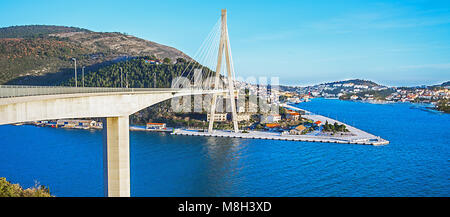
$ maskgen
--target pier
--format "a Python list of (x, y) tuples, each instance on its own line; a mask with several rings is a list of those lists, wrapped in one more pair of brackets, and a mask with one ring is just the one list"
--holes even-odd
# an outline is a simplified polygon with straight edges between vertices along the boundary
[(262, 131), (248, 131), (248, 133), (221, 130), (217, 130), (213, 132), (204, 132), (199, 130), (179, 129), (174, 129), (173, 135), (198, 136), (221, 137), (235, 138), (252, 139), (280, 140), (289, 141), (316, 142), (331, 143), (354, 144), (380, 146), (389, 144), (389, 141), (349, 125), (327, 117), (320, 115), (314, 114), (308, 111), (289, 105), (281, 105), (290, 109), (306, 112), (302, 117), (316, 121), (320, 121), (323, 123), (327, 122), (333, 125), (336, 121), (339, 124), (344, 124), (352, 135), (329, 135), (315, 132), (303, 135), (294, 135), (284, 134), (280, 132)]
[(274, 132), (252, 131), (248, 131), (248, 133), (241, 133), (243, 132), (236, 133), (232, 131), (217, 130), (213, 133), (203, 132), (196, 130), (180, 129), (176, 129), (171, 135), (197, 136), (220, 137), (251, 139), (281, 140), (286, 141), (318, 142), (329, 143), (355, 144), (366, 145), (372, 145), (377, 146), (389, 144), (389, 141), (374, 136), (370, 138), (360, 138), (344, 137), (322, 136), (300, 135), (283, 135), (280, 133)]

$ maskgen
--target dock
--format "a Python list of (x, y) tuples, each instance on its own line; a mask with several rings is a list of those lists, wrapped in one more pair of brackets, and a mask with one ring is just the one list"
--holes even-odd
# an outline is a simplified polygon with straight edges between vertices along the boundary
[(389, 144), (389, 141), (349, 125), (327, 117), (320, 115), (314, 114), (308, 111), (288, 105), (282, 105), (288, 108), (305, 112), (305, 114), (301, 116), (315, 121), (320, 121), (323, 123), (327, 122), (333, 125), (336, 121), (339, 124), (344, 124), (350, 132), (350, 135), (330, 135), (318, 133), (312, 133), (304, 135), (294, 135), (284, 134), (280, 132), (262, 131), (248, 131), (245, 133), (242, 132), (236, 133), (232, 131), (222, 130), (216, 130), (212, 133), (206, 132), (202, 130), (188, 129), (175, 129), (171, 134), (175, 135), (196, 136), (221, 137), (251, 139), (281, 140), (286, 141), (318, 142), (327, 143), (357, 144), (379, 146)]
[(389, 144), (387, 140), (382, 139), (378, 137), (368, 138), (363, 138), (351, 136), (349, 137), (318, 136), (304, 135), (283, 135), (277, 132), (255, 131), (248, 131), (248, 133), (235, 133), (232, 131), (221, 130), (217, 130), (212, 133), (195, 130), (183, 129), (175, 129), (172, 135), (196, 136), (219, 137), (237, 138), (248, 139), (260, 139), (273, 140), (294, 141), (311, 142), (334, 143), (350, 144), (371, 145), (377, 146)]
[(130, 131), (138, 131), (155, 132), (173, 132), (173, 128), (157, 129), (148, 129), (144, 126), (131, 126), (129, 127)]

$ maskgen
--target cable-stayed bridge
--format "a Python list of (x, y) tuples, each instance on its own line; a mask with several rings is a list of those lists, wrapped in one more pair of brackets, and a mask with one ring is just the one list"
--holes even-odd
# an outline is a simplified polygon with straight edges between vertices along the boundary
[[(231, 52), (231, 48), (228, 36), (227, 17), (226, 10), (222, 10), (221, 17), (198, 50), (194, 57), (180, 77), (172, 81), (172, 86), (167, 88), (115, 88), (93, 87), (59, 87), (37, 86), (18, 86), (0, 85), (0, 125), (24, 122), (68, 118), (104, 118), (103, 126), (104, 168), (104, 178), (105, 196), (116, 197), (123, 196), (130, 197), (130, 169), (129, 146), (129, 115), (150, 106), (172, 98), (185, 96), (210, 94), (212, 99), (210, 105), (210, 117), (214, 117), (218, 95), (226, 95), (230, 98), (235, 132), (238, 132), (237, 118), (235, 100), (234, 81), (235, 75)], [(199, 64), (211, 68), (206, 73), (194, 67), (189, 67), (190, 64), (194, 65)], [(209, 132), (213, 133), (214, 118), (210, 118), (209, 125)], [(198, 86), (197, 80), (202, 80)], [(190, 85), (193, 80), (195, 85)], [(200, 77), (209, 78), (204, 80)]]

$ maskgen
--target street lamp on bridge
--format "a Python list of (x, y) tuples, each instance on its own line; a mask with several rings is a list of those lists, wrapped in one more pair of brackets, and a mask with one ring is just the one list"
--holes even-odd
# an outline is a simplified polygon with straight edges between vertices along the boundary
[(120, 75), (121, 82), (120, 83), (120, 87), (123, 88), (123, 75), (122, 77), (123, 73), (123, 70), (121, 66), (120, 69), (121, 72)]
[(76, 62), (76, 58), (72, 58), (72, 59), (74, 62), (74, 67), (75, 81), (75, 87), (77, 87), (77, 71)]
[(82, 69), (82, 86), (84, 87), (85, 86), (84, 77), (84, 72), (85, 66), (83, 66)]

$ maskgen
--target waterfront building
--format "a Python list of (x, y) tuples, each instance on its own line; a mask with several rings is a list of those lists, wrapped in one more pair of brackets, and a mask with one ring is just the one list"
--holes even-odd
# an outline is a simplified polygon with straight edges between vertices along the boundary
[(56, 123), (58, 127), (69, 128), (79, 128), (86, 129), (93, 128), (97, 128), (98, 125), (96, 121), (92, 120), (75, 120), (77, 119), (71, 120), (62, 119), (57, 121)]
[(287, 98), (287, 101), (291, 103), (300, 103), (301, 102), (300, 98), (296, 97), (289, 97), (291, 98)]
[(245, 110), (245, 106), (238, 106), (237, 111), (237, 113), (244, 113), (246, 109)]
[(98, 129), (102, 129), (103, 127), (103, 122), (96, 122), (93, 128)]
[(157, 130), (162, 130), (166, 129), (166, 124), (164, 123), (147, 123), (146, 125), (146, 129)]
[(261, 121), (259, 122), (264, 123), (273, 123), (277, 122), (281, 120), (281, 116), (277, 114), (273, 114), (271, 115), (261, 115), (260, 117)]
[(34, 124), (39, 126), (42, 125), (48, 124), (48, 121), (34, 121)]
[(290, 120), (297, 121), (300, 119), (300, 113), (296, 112), (289, 112), (286, 114), (286, 118)]
[(286, 97), (292, 97), (295, 95), (293, 93), (289, 92), (284, 92), (282, 95)]
[(302, 94), (302, 98), (305, 102), (310, 101), (308, 100), (312, 97), (310, 95), (304, 94), (303, 96)]
[(251, 117), (252, 116), (248, 113), (238, 113), (237, 116), (237, 121), (249, 121)]
[(320, 96), (320, 92), (318, 91), (313, 91), (311, 92), (310, 92), (313, 97), (317, 97)]
[(295, 128), (289, 131), (290, 134), (293, 135), (301, 135), (302, 133), (306, 128), (305, 126), (301, 125), (300, 125)]
[[(227, 113), (215, 113), (214, 116), (214, 121), (217, 122), (222, 122), (227, 120)], [(207, 121), (211, 120), (210, 119), (210, 115), (208, 112), (207, 117)]]

